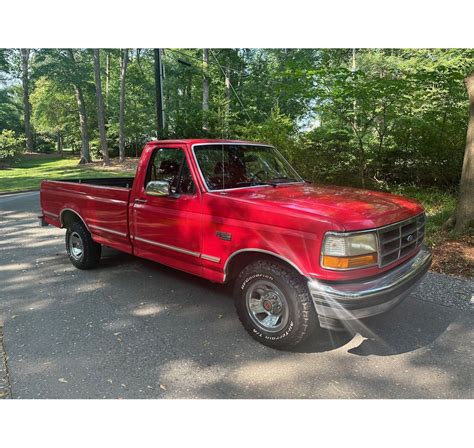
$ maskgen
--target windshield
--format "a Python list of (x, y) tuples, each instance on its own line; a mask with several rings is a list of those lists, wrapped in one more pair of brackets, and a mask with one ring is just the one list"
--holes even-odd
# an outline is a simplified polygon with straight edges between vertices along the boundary
[(223, 144), (221, 145), (203, 145), (194, 147), (196, 158), (205, 181), (210, 190), (215, 190), (244, 187), (259, 185), (273, 185), (291, 182), (302, 182), (302, 179), (289, 164), (274, 148), (266, 146), (242, 144)]

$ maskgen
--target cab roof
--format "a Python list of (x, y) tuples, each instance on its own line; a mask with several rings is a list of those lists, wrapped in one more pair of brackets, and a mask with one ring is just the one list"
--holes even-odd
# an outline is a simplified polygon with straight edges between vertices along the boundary
[(153, 140), (148, 143), (151, 144), (186, 144), (190, 145), (199, 144), (214, 143), (212, 144), (219, 143), (226, 144), (232, 143), (260, 145), (268, 145), (267, 143), (251, 141), (240, 140), (222, 139), (176, 139), (172, 140)]

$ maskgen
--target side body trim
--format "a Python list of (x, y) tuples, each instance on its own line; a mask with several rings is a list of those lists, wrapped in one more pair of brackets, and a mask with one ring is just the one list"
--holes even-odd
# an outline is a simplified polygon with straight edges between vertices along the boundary
[(202, 254), (201, 253), (201, 258), (205, 260), (213, 262), (218, 263), (220, 262), (220, 258), (208, 255)]
[(170, 245), (157, 242), (135, 236), (134, 235), (134, 240), (140, 241), (146, 243), (178, 252), (193, 256), (198, 258), (202, 255), (200, 253), (191, 251), (185, 249)]
[(120, 236), (125, 237), (129, 236), (127, 235), (129, 234), (125, 233), (109, 229), (99, 226), (95, 225), (91, 225), (89, 226), (91, 229), (95, 229), (110, 233)]
[(220, 258), (204, 254), (202, 254), (178, 247), (142, 238), (136, 236), (132, 236), (133, 239), (139, 241), (154, 245), (160, 247), (164, 248), (189, 255), (209, 261), (219, 263), (221, 259)]

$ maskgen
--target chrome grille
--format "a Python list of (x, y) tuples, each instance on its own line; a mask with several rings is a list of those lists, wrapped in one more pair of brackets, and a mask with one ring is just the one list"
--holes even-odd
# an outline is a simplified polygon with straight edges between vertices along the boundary
[(382, 228), (377, 231), (379, 242), (379, 266), (383, 267), (400, 259), (415, 251), (422, 243), (425, 232), (425, 215), (422, 214), (415, 217)]

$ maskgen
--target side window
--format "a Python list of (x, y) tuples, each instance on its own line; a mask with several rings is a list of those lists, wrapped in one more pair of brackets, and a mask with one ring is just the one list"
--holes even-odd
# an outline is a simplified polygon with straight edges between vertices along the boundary
[(195, 191), (194, 184), (183, 150), (174, 148), (160, 148), (155, 150), (150, 161), (147, 174), (145, 181), (145, 186), (150, 181), (167, 181), (170, 185), (171, 193), (188, 194), (194, 194)]
[(186, 159), (183, 160), (183, 165), (181, 174), (178, 186), (178, 193), (183, 194), (189, 194), (191, 195), (195, 193), (195, 185)]

